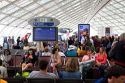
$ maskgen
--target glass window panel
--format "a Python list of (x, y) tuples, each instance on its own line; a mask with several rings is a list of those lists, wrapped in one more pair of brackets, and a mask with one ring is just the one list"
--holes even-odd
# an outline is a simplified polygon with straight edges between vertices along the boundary
[(115, 13), (119, 14), (120, 13), (122, 12), (118, 9), (116, 9)]
[(24, 28), (28, 29), (32, 29), (32, 26), (30, 25), (28, 25)]
[(4, 18), (5, 16), (6, 18), (6, 15), (1, 13), (0, 16), (0, 20)]
[(118, 22), (116, 23), (114, 24), (116, 25), (122, 25), (122, 24)]
[(28, 12), (22, 9), (21, 10), (13, 14), (12, 16), (19, 17), (25, 14), (26, 13)]
[(58, 16), (62, 14), (62, 12), (61, 12), (55, 14)]
[(125, 12), (125, 7), (118, 9), (124, 12), (121, 13)]
[(48, 4), (47, 4), (43, 7), (48, 8), (49, 8), (57, 4), (53, 2), (52, 2)]
[(15, 6), (15, 7), (8, 11), (9, 10), (3, 10), (2, 12), (9, 14), (12, 14), (10, 13), (14, 12), (20, 8), (18, 7)]
[(35, 4), (30, 5), (27, 7), (24, 8), (29, 11), (30, 11), (34, 9), (38, 8), (39, 5), (34, 3)]
[(112, 17), (116, 19), (117, 18), (121, 18), (117, 15), (113, 15)]
[(109, 20), (113, 19), (113, 18), (109, 16), (110, 17), (105, 17)]
[(19, 32), (23, 29), (21, 28), (16, 27), (14, 28), (13, 29), (10, 34), (11, 35), (15, 37), (15, 41), (17, 39)]
[[(0, 25), (0, 33), (1, 31), (2, 30), (6, 27), (4, 25)], [(1, 37), (1, 32), (0, 35)]]
[[(120, 19), (122, 18), (116, 20), (120, 21), (118, 22), (124, 22)], [(125, 20), (124, 19), (124, 21), (125, 21)]]
[(50, 13), (48, 14), (47, 15), (47, 16), (51, 16), (56, 17), (54, 16)]
[(44, 4), (52, 0), (38, 0), (37, 3), (42, 4)]
[(26, 27), (24, 26), (28, 25), (28, 22), (26, 21), (18, 25), (18, 27)]
[(11, 2), (15, 1), (17, 0), (7, 0)]
[(125, 19), (120, 19), (122, 23), (123, 21), (124, 23)]
[(23, 7), (33, 2), (33, 0), (18, 0), (15, 4), (21, 7)]
[(118, 3), (117, 4), (113, 4), (113, 6), (117, 7), (115, 8), (119, 8), (124, 7)]
[(10, 24), (10, 26), (19, 26), (17, 25), (25, 20), (18, 19), (17, 20)]
[(118, 2), (123, 0), (116, 0)]
[(119, 21), (113, 20), (109, 20), (114, 23), (115, 23)]
[(36, 9), (33, 11), (31, 12), (34, 14), (38, 14), (38, 13), (43, 11), (44, 10), (41, 6), (41, 8)]
[(106, 6), (105, 8), (109, 10), (115, 10), (115, 7), (111, 6), (110, 7)]
[(9, 4), (9, 2), (5, 1), (0, 1), (0, 8), (1, 8)]
[(55, 0), (59, 2), (64, 1), (62, 0)]
[(29, 14), (25, 14), (22, 18), (21, 16), (21, 19), (27, 20), (27, 19), (32, 17), (34, 15), (31, 13), (27, 13)]
[(98, 17), (105, 16), (107, 16), (107, 14), (103, 12), (99, 12), (99, 13)]
[(45, 11), (43, 13), (42, 11), (39, 15), (38, 13), (38, 16), (43, 16), (49, 12)]
[(108, 25), (112, 26), (116, 26), (118, 24), (114, 23), (116, 24), (111, 23)]
[(109, 11), (105, 8), (103, 8), (102, 11)]
[(14, 5), (10, 5), (8, 6), (2, 10), (1, 11), (5, 13), (7, 13), (11, 10), (15, 8), (18, 8)]
[(16, 19), (17, 18), (10, 17), (6, 17), (8, 18), (3, 19), (0, 23), (4, 24), (8, 24), (12, 21)]
[(7, 27), (8, 26), (5, 26), (1, 33), (1, 34), (3, 37), (6, 36), (8, 35), (6, 35)]
[(121, 1), (120, 4), (124, 5), (125, 3), (125, 1)]
[(52, 7), (46, 10), (50, 11), (53, 11), (58, 10), (58, 7), (56, 6), (54, 6)]
[(110, 11), (106, 11), (108, 12), (104, 12), (110, 15), (114, 14), (114, 12)]
[(9, 36), (9, 34), (13, 28), (9, 26), (6, 26), (4, 30), (2, 32), (2, 36)]
[(111, 5), (116, 4), (117, 4), (117, 2), (113, 0), (111, 1), (110, 2)]

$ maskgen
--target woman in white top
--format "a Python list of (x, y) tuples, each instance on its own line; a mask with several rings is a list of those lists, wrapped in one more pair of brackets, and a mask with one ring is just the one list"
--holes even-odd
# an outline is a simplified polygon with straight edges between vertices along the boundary
[(4, 50), (3, 54), (0, 55), (0, 59), (3, 61), (3, 65), (6, 66), (7, 66), (11, 63), (8, 62), (10, 62), (12, 58), (11, 53), (9, 49), (4, 49)]

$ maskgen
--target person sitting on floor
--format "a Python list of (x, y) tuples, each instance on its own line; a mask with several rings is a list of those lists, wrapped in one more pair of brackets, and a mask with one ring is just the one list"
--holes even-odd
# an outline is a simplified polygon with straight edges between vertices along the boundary
[(39, 64), (39, 66), (40, 70), (38, 71), (32, 71), (29, 76), (29, 78), (58, 78), (54, 73), (50, 73), (46, 70), (48, 70), (48, 65), (49, 63), (45, 60), (41, 60)]

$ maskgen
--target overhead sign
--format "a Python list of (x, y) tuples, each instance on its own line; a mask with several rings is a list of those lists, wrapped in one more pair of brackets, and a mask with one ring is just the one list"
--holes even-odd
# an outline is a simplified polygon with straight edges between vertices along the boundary
[(31, 26), (36, 27), (40, 27), (42, 26), (47, 27), (51, 27), (49, 26), (54, 27), (60, 24), (59, 20), (56, 19), (51, 17), (37, 17), (30, 19), (28, 22)]

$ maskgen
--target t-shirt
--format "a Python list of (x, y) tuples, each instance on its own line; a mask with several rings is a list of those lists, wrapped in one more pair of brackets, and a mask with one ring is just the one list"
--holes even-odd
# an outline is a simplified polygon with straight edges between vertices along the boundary
[(96, 57), (96, 62), (100, 62), (102, 64), (106, 64), (107, 60), (107, 55), (105, 53), (102, 57), (99, 52)]
[(51, 53), (49, 52), (44, 52), (43, 51), (42, 56), (51, 56)]
[(60, 78), (65, 79), (81, 79), (81, 73), (79, 71), (73, 72), (62, 71), (61, 73), (60, 71)]
[(89, 56), (90, 55), (84, 55), (82, 59), (82, 61), (88, 61), (90, 59)]
[(48, 73), (46, 74), (41, 71), (32, 71), (29, 76), (29, 78), (57, 78), (57, 76), (53, 73)]

